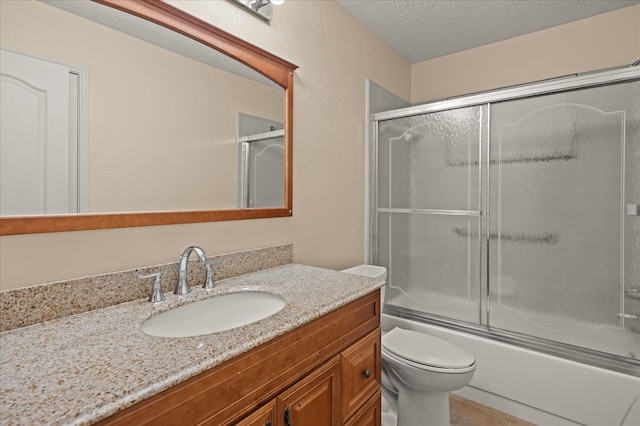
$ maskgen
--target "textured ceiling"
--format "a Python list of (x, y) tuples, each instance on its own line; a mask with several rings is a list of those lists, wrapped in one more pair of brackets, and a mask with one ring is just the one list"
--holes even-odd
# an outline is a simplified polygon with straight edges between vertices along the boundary
[(406, 59), (410, 63), (415, 63), (518, 36), (640, 3), (640, 0), (621, 1), (613, 0), (336, 0), (344, 8)]

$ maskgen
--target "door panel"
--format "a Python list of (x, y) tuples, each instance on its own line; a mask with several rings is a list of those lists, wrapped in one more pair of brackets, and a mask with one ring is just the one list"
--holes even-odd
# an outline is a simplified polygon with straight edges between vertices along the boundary
[(622, 318), (620, 314), (636, 315), (632, 302), (627, 302), (626, 313), (621, 293), (626, 281), (637, 281), (638, 256), (632, 256), (640, 235), (632, 229), (638, 217), (626, 216), (625, 198), (634, 199), (640, 192), (638, 169), (639, 82), (629, 82), (493, 104), (491, 108), (491, 138), (490, 269), (491, 296), (489, 326), (632, 358), (640, 345), (640, 335), (625, 330), (625, 319), (632, 326), (636, 320), (632, 317)]
[(285, 426), (294, 425), (335, 426), (340, 425), (340, 359), (338, 355), (322, 367), (309, 375), (280, 396), (277, 403), (278, 409), (277, 415), (282, 417)]
[(69, 68), (58, 64), (1, 49), (1, 89), (0, 184), (0, 215), (64, 214), (77, 211), (76, 194), (78, 189), (70, 187), (76, 179), (70, 179), (71, 160), (70, 139), (70, 77)]

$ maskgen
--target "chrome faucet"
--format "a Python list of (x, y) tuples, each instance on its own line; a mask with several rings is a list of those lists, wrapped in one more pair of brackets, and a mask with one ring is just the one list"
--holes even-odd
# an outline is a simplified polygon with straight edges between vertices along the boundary
[[(208, 265), (205, 252), (200, 248), (195, 246), (191, 246), (186, 248), (180, 258), (179, 267), (179, 276), (178, 281), (173, 294), (180, 295), (185, 295), (191, 292), (190, 286), (188, 285), (187, 274), (188, 259), (192, 251), (195, 252), (201, 263)], [(212, 272), (211, 267), (207, 267), (206, 270), (207, 276), (205, 280), (205, 284), (213, 279), (211, 276)]]

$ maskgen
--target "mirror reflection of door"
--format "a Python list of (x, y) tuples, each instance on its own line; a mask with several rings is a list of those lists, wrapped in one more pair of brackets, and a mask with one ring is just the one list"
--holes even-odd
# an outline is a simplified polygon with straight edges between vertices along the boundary
[(1, 81), (0, 188), (0, 215), (66, 214), (81, 211), (78, 183), (78, 74), (66, 66), (2, 48), (0, 64)]
[(283, 124), (247, 114), (239, 113), (238, 118), (238, 157), (239, 161), (238, 174), (238, 208), (258, 208), (279, 207), (284, 205), (284, 174), (285, 164), (284, 133)]

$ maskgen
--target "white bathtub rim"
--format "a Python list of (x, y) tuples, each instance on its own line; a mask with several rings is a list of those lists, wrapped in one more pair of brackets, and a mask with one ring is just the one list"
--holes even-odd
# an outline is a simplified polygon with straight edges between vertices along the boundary
[[(445, 339), (473, 353), (476, 358), (478, 367), (469, 387), (494, 396), (484, 398), (488, 405), (535, 423), (546, 424), (552, 423), (541, 419), (556, 416), (555, 422), (568, 421), (580, 424), (620, 424), (640, 389), (640, 378), (568, 360), (543, 353), (478, 336), (394, 316), (382, 314), (382, 329), (398, 326), (429, 333)], [(625, 424), (640, 424), (640, 404), (636, 404), (627, 417)], [(509, 405), (506, 401), (513, 401), (514, 413), (494, 405), (497, 398), (503, 398), (502, 405)], [(547, 380), (559, 380), (550, 386)], [(517, 404), (531, 408), (525, 410)], [(462, 393), (472, 393), (465, 388)], [(532, 410), (540, 411), (535, 416)], [(501, 370), (505, 374), (495, 374)], [(520, 379), (514, 382), (513, 376)], [(523, 386), (518, 383), (528, 384)]]

